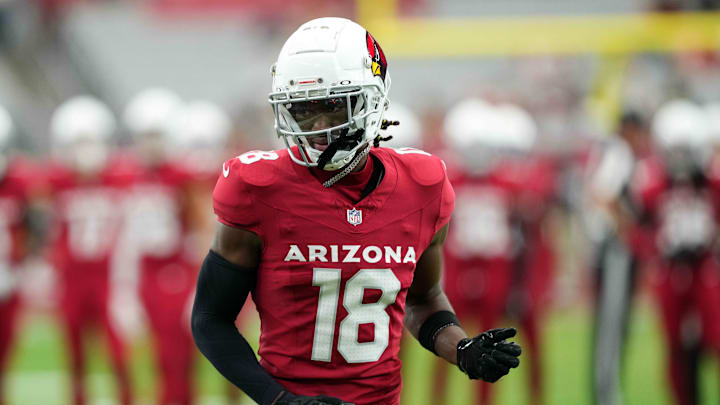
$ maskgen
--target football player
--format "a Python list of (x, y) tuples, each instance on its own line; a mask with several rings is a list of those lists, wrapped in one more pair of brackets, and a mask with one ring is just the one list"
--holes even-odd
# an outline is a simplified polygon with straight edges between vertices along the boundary
[(131, 404), (131, 393), (125, 347), (110, 317), (108, 303), (110, 292), (110, 260), (121, 229), (122, 216), (118, 206), (124, 195), (124, 189), (129, 183), (132, 174), (125, 166), (109, 161), (109, 143), (115, 131), (115, 120), (109, 109), (100, 101), (90, 96), (79, 96), (68, 100), (58, 107), (53, 114), (50, 127), (54, 159), (47, 171), (47, 190), (53, 207), (54, 239), (50, 242), (51, 262), (59, 274), (60, 305), (69, 346), (72, 383), (73, 405), (86, 404), (85, 381), (85, 358), (86, 334), (95, 323), (99, 323), (106, 333), (121, 404)]
[(10, 148), (15, 132), (13, 122), (9, 113), (4, 107), (0, 106), (0, 405), (5, 403), (4, 392), (5, 370), (7, 366), (15, 329), (16, 319), (20, 303), (17, 288), (17, 268), (25, 258), (27, 251), (27, 242), (29, 233), (28, 224), (28, 196), (30, 179), (32, 173), (20, 159), (12, 157), (10, 153)]
[(658, 302), (667, 342), (667, 370), (675, 400), (678, 405), (690, 405), (699, 403), (698, 381), (699, 361), (704, 350), (717, 348), (720, 293), (717, 261), (713, 254), (713, 247), (718, 235), (718, 216), (720, 212), (720, 199), (712, 177), (708, 175), (707, 166), (709, 148), (707, 141), (707, 117), (698, 106), (688, 100), (674, 100), (662, 105), (653, 118), (652, 133), (659, 154), (639, 161), (631, 187), (654, 238), (656, 268), (651, 280)]
[[(232, 126), (230, 118), (220, 106), (208, 101), (196, 100), (185, 104), (182, 108), (178, 109), (172, 122), (172, 138), (177, 145), (176, 158), (180, 162), (184, 162), (191, 179), (187, 184), (188, 190), (187, 194), (190, 211), (196, 213), (190, 226), (192, 231), (189, 235), (194, 267), (198, 268), (206, 252), (206, 247), (211, 243), (214, 233), (216, 220), (212, 210), (212, 200), (211, 196), (218, 174), (218, 170), (224, 158), (225, 148)], [(248, 305), (243, 310), (236, 321), (236, 326), (241, 330), (250, 321), (249, 317), (258, 316), (253, 307)], [(226, 382), (227, 404), (240, 403), (241, 392), (231, 383)]]
[(127, 208), (128, 232), (139, 257), (139, 295), (148, 318), (154, 341), (159, 383), (158, 403), (164, 405), (189, 405), (194, 399), (192, 379), (194, 351), (190, 333), (187, 306), (192, 294), (196, 272), (196, 256), (189, 245), (195, 214), (191, 204), (190, 187), (194, 177), (176, 156), (177, 147), (182, 145), (181, 138), (184, 134), (173, 129), (174, 121), (183, 116), (182, 124), (190, 131), (203, 125), (208, 130), (207, 122), (198, 122), (196, 115), (183, 106), (180, 97), (170, 90), (162, 88), (149, 88), (140, 92), (127, 104), (123, 120), (133, 137), (139, 161)]
[[(509, 127), (503, 118), (501, 109), (481, 99), (471, 98), (460, 102), (448, 111), (444, 124), (445, 142), (452, 154), (448, 160), (456, 163), (449, 167), (450, 176), (456, 195), (453, 222), (445, 248), (446, 269), (444, 283), (445, 289), (462, 322), (486, 328), (495, 327), (504, 313), (509, 296), (513, 273), (512, 264), (516, 255), (514, 237), (516, 233), (512, 215), (514, 189), (501, 181), (499, 167), (507, 159), (508, 146), (512, 144), (515, 134), (506, 131)], [(444, 403), (446, 386), (446, 368), (444, 362), (438, 362), (435, 372), (434, 399)], [(477, 388), (477, 403), (489, 404), (491, 396), (490, 384), (481, 384)]]
[[(397, 150), (378, 147), (385, 108), (390, 82), (386, 58), (378, 42), (363, 27), (343, 18), (320, 18), (304, 24), (286, 41), (272, 70), (273, 84), (269, 100), (275, 115), (275, 129), (288, 146), (284, 151), (249, 151), (225, 163), (214, 192), (214, 208), (220, 222), (213, 244), (200, 270), (191, 324), (196, 344), (218, 370), (260, 404), (399, 404), (401, 380), (398, 352), (403, 326), (407, 327), (425, 348), (455, 364), (471, 378), (495, 382), (519, 364), (520, 346), (506, 340), (516, 335), (515, 329), (496, 329), (468, 338), (439, 284), (442, 271), (442, 247), (455, 198), (442, 161), (418, 149)], [(251, 292), (261, 319), (260, 364), (233, 322)]]
[(541, 341), (542, 332), (541, 327), (543, 316), (549, 304), (555, 264), (554, 247), (548, 230), (548, 219), (556, 203), (558, 193), (556, 189), (557, 175), (554, 163), (548, 157), (533, 153), (537, 131), (535, 121), (527, 111), (515, 105), (503, 104), (496, 107), (499, 112), (499, 121), (504, 129), (505, 146), (504, 150), (507, 157), (497, 166), (497, 182), (512, 193), (511, 213), (513, 228), (517, 231), (515, 250), (512, 263), (512, 282), (508, 310), (510, 315), (519, 320), (524, 333), (530, 378), (530, 397), (535, 404), (543, 404), (543, 373)]

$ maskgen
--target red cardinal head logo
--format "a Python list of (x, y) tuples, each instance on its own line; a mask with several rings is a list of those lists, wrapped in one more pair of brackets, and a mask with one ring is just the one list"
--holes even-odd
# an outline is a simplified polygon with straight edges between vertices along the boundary
[(380, 76), (384, 82), (385, 78), (387, 69), (387, 62), (383, 51), (379, 44), (372, 36), (369, 32), (366, 32), (366, 40), (368, 52), (372, 62), (371, 65), (371, 70), (374, 76)]

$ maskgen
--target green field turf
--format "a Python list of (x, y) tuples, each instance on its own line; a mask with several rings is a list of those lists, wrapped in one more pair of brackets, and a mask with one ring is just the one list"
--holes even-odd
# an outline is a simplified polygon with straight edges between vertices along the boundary
[[(26, 319), (18, 340), (7, 382), (9, 405), (68, 405), (69, 394), (62, 341), (55, 322), (47, 317), (38, 316)], [(544, 342), (546, 377), (546, 390), (545, 405), (577, 405), (590, 404), (589, 375), (589, 344), (590, 319), (586, 310), (574, 309), (553, 313), (548, 319)], [(648, 310), (641, 310), (636, 316), (629, 348), (625, 384), (626, 404), (670, 405), (668, 387), (665, 379), (662, 343), (654, 315)], [(449, 380), (449, 398), (445, 401), (431, 401), (431, 368), (434, 364), (433, 357), (412, 340), (405, 354), (403, 404), (421, 405), (440, 404), (472, 404), (470, 382), (453, 368)], [(95, 344), (89, 351), (89, 378), (91, 405), (113, 405), (113, 385), (101, 344)], [(153, 368), (150, 349), (145, 339), (134, 343), (132, 362), (135, 389), (139, 399), (138, 405), (154, 404)], [(200, 358), (196, 381), (199, 394), (199, 405), (225, 405), (224, 394), (227, 386), (207, 362)], [(526, 363), (498, 383), (495, 404), (540, 404), (536, 401), (529, 401), (526, 388), (527, 368)], [(703, 367), (703, 404), (717, 404), (720, 397), (717, 358), (705, 360)]]

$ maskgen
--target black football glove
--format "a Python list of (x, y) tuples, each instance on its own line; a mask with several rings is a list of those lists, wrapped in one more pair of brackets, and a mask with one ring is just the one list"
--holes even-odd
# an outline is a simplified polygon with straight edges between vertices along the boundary
[(517, 329), (511, 328), (499, 328), (486, 331), (471, 339), (467, 338), (461, 340), (457, 347), (457, 363), (459, 368), (472, 379), (481, 379), (488, 382), (494, 383), (509, 372), (510, 368), (516, 368), (519, 364), (518, 357), (522, 351), (520, 346), (513, 342), (508, 342), (504, 340), (514, 337)]
[(315, 396), (311, 397), (307, 396), (298, 396), (288, 393), (280, 399), (274, 405), (354, 405), (354, 404), (345, 402), (337, 398), (330, 397), (326, 396)]

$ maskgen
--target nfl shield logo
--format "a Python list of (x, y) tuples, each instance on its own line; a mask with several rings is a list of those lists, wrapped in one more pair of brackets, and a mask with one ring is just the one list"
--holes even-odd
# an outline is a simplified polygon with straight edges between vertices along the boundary
[(362, 211), (361, 211), (354, 208), (353, 209), (347, 210), (347, 221), (351, 224), (355, 226), (357, 226), (362, 223)]

